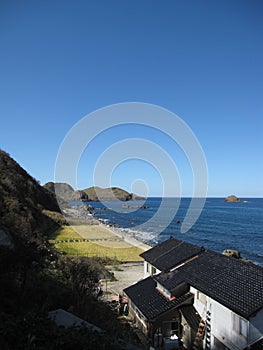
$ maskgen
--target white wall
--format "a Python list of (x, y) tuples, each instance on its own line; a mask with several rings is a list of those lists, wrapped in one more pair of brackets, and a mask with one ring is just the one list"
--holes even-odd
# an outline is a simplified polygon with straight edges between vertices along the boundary
[(233, 328), (233, 312), (216, 301), (207, 296), (203, 294), (205, 301), (201, 302), (201, 301), (197, 299), (197, 290), (191, 287), (191, 292), (195, 294), (194, 305), (201, 317), (205, 317), (205, 313), (206, 309), (210, 310), (211, 314), (211, 349), (216, 350), (214, 343), (214, 336), (227, 347), (232, 350), (244, 349), (249, 343), (249, 338), (258, 334), (260, 321), (262, 323), (263, 311), (259, 316), (255, 318), (253, 328), (248, 324), (248, 337), (245, 337), (237, 332)]
[(144, 259), (144, 276), (145, 278), (149, 276), (147, 272), (147, 263)]
[[(149, 263), (148, 264), (145, 260), (144, 263), (144, 276), (145, 278), (150, 276), (151, 274), (152, 276), (152, 269), (154, 266)], [(156, 268), (156, 270), (155, 274), (157, 274), (161, 272), (161, 271)], [(148, 265), (148, 272), (147, 269), (147, 263)]]
[[(215, 337), (229, 348), (234, 350), (239, 349), (244, 349), (247, 345), (248, 341), (248, 337), (242, 335), (234, 329), (233, 324), (234, 314), (233, 312), (217, 302), (212, 299), (211, 318), (211, 331), (214, 337)], [(236, 315), (238, 318), (240, 317)], [(213, 345), (212, 348), (213, 350)]]

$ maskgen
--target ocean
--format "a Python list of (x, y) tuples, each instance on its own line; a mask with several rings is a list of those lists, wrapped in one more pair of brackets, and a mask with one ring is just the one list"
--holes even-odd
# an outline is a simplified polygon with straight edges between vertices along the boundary
[[(176, 199), (172, 198), (148, 198), (145, 202), (141, 201), (117, 202), (87, 202), (94, 207), (94, 216), (108, 224), (135, 236), (136, 238), (153, 245), (163, 241), (171, 236), (221, 253), (225, 249), (234, 249), (239, 251), (242, 257), (250, 260), (259, 265), (263, 266), (263, 198), (247, 198), (246, 202), (238, 203), (226, 203), (223, 198), (207, 198), (200, 216), (192, 227), (185, 233), (181, 232), (182, 224), (187, 212), (191, 199), (187, 198)], [(148, 207), (144, 209), (136, 207), (143, 205)]]

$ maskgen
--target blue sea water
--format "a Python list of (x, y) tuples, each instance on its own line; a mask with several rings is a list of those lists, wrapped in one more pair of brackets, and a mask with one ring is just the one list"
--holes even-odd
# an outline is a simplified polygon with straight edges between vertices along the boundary
[[(190, 204), (191, 198), (185, 198), (178, 199), (168, 198), (165, 199), (164, 208), (159, 215), (155, 215), (159, 210), (162, 200), (161, 198), (149, 198), (144, 202), (107, 202), (103, 204), (98, 202), (89, 202), (95, 209), (95, 217), (99, 218), (114, 226), (127, 231), (134, 235), (138, 238), (151, 244), (155, 244), (165, 240), (171, 236), (221, 253), (225, 249), (235, 249), (240, 251), (242, 257), (246, 258), (263, 267), (263, 198), (249, 198), (243, 203), (226, 203), (223, 198), (207, 198), (201, 214), (195, 224), (185, 233), (181, 233), (181, 226)], [(147, 205), (148, 209), (125, 208), (125, 204), (133, 206)], [(169, 217), (173, 217), (171, 222), (167, 227), (167, 221)], [(106, 210), (102, 209), (106, 206)]]

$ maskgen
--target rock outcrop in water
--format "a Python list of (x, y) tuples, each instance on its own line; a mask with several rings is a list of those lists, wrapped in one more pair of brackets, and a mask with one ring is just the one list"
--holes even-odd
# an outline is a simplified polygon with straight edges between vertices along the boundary
[(233, 257), (239, 259), (241, 258), (240, 252), (236, 250), (231, 249), (228, 249), (224, 250), (222, 254), (225, 255)]
[(236, 203), (245, 202), (245, 201), (240, 199), (234, 195), (232, 195), (228, 196), (225, 200), (225, 202), (232, 202)]

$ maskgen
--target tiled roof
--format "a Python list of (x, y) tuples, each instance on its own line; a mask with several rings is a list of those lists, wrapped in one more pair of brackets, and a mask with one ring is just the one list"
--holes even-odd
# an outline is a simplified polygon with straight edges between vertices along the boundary
[(180, 268), (166, 273), (165, 272), (159, 273), (160, 274), (154, 276), (154, 279), (163, 286), (169, 291), (172, 291), (177, 287), (183, 283), (186, 282), (186, 277), (183, 273), (182, 275)]
[(102, 329), (86, 321), (71, 313), (66, 311), (63, 309), (56, 309), (58, 310), (50, 311), (48, 314), (50, 319), (51, 319), (59, 326), (63, 326), (66, 328), (74, 327), (79, 328), (86, 328), (91, 331), (93, 332), (97, 332), (99, 333), (104, 332)]
[(180, 264), (193, 257), (202, 251), (202, 248), (192, 244), (178, 240), (172, 237), (171, 238), (157, 245), (145, 252), (140, 255), (148, 262), (161, 271), (166, 271)]
[(193, 296), (191, 293), (187, 293), (184, 295), (173, 300), (168, 299), (158, 291), (156, 289), (156, 283), (151, 276), (123, 290), (131, 300), (141, 312), (149, 321), (153, 320), (162, 314), (185, 303), (193, 298)]
[(252, 345), (245, 349), (246, 350), (263, 350), (263, 338), (261, 339)]
[(185, 319), (193, 331), (197, 331), (201, 318), (194, 306), (190, 305), (188, 306), (184, 306), (180, 308), (180, 310), (182, 313)]
[(263, 268), (259, 266), (217, 253), (210, 251), (204, 251), (201, 255), (174, 271), (168, 274), (162, 273), (154, 277), (157, 281), (163, 285), (166, 289), (171, 290), (181, 283), (183, 280), (192, 286), (233, 311), (245, 318), (249, 318), (258, 311), (263, 308)]

